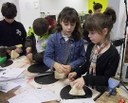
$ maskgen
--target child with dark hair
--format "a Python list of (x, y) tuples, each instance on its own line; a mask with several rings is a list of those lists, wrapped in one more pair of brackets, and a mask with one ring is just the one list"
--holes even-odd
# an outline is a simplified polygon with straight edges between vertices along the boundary
[(93, 5), (94, 13), (100, 13), (102, 8), (102, 4), (99, 3), (95, 3), (94, 1), (94, 7)]
[[(22, 54), (25, 52), (23, 52), (24, 50), (24, 44), (26, 36), (26, 32), (24, 27), (21, 23), (14, 20), (17, 14), (17, 10), (16, 6), (12, 3), (7, 2), (3, 4), (1, 10), (1, 12), (4, 17), (5, 18), (1, 21), (0, 22), (0, 46), (8, 46), (6, 47), (14, 46), (20, 44), (22, 44), (23, 46), (22, 50), (21, 48), (17, 48), (14, 50), (18, 53)], [(9, 53), (12, 51), (8, 51)]]
[[(118, 66), (119, 60), (119, 56), (118, 52), (115, 47), (114, 47), (110, 41), (110, 32), (116, 20), (116, 14), (114, 10), (110, 8), (107, 8), (105, 12), (103, 14), (99, 13), (93, 15), (89, 17), (88, 17), (87, 21), (85, 25), (87, 29), (89, 32), (89, 37), (92, 43), (89, 44), (87, 48), (86, 55), (86, 63), (80, 68), (79, 69), (75, 69), (74, 72), (70, 73), (68, 78), (72, 80), (78, 77), (80, 77), (74, 81), (73, 80), (73, 84), (78, 88), (82, 88), (85, 85), (95, 86), (98, 91), (103, 92), (106, 88), (108, 85), (108, 80), (109, 78), (114, 76), (116, 72)], [(81, 77), (79, 76), (87, 72), (87, 74), (86, 75)]]
[(48, 41), (47, 46), (45, 52), (44, 58), (44, 62), (47, 66), (53, 70), (55, 70), (60, 73), (63, 73), (67, 75), (73, 70), (74, 70), (80, 66), (85, 62), (85, 53), (83, 40), (81, 38), (80, 27), (80, 21), (79, 16), (77, 12), (74, 8), (66, 7), (60, 12), (60, 13), (58, 17), (57, 26), (57, 32), (55, 34), (51, 35), (50, 39)]
[(92, 15), (90, 14), (92, 14), (92, 10), (90, 8), (88, 11), (88, 14)]
[(28, 33), (28, 35), (26, 39), (26, 51), (27, 55), (26, 56), (31, 60), (29, 61), (34, 60), (35, 62), (35, 64), (30, 66), (28, 69), (29, 72), (36, 73), (41, 73), (48, 69), (48, 67), (44, 65), (46, 64), (43, 63), (43, 57), (44, 53), (47, 43), (47, 41), (50, 36), (50, 34), (48, 34), (48, 32), (49, 24), (47, 20), (43, 18), (39, 18), (35, 19), (33, 23), (33, 27), (31, 28), (30, 29)]

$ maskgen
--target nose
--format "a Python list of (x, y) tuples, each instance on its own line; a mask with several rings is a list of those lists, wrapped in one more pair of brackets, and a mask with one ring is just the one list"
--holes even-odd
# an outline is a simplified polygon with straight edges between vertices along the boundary
[(68, 29), (71, 29), (71, 25), (68, 25)]
[(90, 32), (88, 35), (89, 39), (91, 36)]

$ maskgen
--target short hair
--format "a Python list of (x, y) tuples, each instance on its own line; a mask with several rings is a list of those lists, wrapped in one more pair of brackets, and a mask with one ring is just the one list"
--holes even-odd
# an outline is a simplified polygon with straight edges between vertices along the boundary
[(92, 10), (90, 8), (88, 11), (89, 14), (92, 14)]
[(16, 17), (17, 13), (17, 9), (15, 5), (12, 3), (7, 2), (3, 4), (1, 10), (2, 15), (6, 18), (10, 19), (14, 19), (12, 18)]
[(93, 2), (95, 3), (94, 4), (93, 9), (96, 10), (102, 8), (102, 4), (98, 3)]
[(45, 34), (46, 33), (47, 33), (49, 26), (49, 24), (47, 20), (43, 18), (38, 18), (36, 19), (35, 19), (33, 23), (33, 27), (34, 33), (38, 35), (39, 36), (41, 36)]

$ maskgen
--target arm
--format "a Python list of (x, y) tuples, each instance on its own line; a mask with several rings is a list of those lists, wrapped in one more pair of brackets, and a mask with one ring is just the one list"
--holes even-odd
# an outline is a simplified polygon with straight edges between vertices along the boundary
[(72, 68), (75, 69), (84, 64), (85, 62), (85, 54), (84, 43), (81, 39), (79, 49), (77, 50), (79, 50), (78, 54), (73, 54), (76, 55), (77, 55), (77, 59), (69, 64), (69, 66), (70, 64)]
[(39, 62), (43, 62), (44, 52), (44, 51), (40, 53), (33, 54), (33, 60), (34, 60), (39, 63)]
[(24, 24), (21, 24), (21, 28), (22, 36), (21, 34), (22, 39), (22, 43), (23, 47), (22, 46), (23, 52), (24, 55), (25, 51), (25, 45), (26, 35), (26, 31), (23, 25)]
[(48, 41), (47, 44), (45, 52), (43, 62), (44, 60), (44, 62), (48, 67), (52, 69), (55, 62), (54, 59), (54, 48), (55, 50), (54, 43), (55, 43), (54, 40), (53, 36), (51, 36)]
[(100, 86), (98, 85), (103, 86), (108, 85), (108, 79), (111, 77), (115, 76), (116, 71), (118, 66), (119, 60), (119, 55), (116, 51), (115, 53), (116, 54), (110, 57), (112, 58), (109, 58), (109, 62), (105, 65), (107, 66), (101, 67), (105, 70), (104, 71), (103, 75), (98, 75), (94, 76), (90, 74), (87, 74), (84, 78), (85, 83), (88, 85), (91, 85)]

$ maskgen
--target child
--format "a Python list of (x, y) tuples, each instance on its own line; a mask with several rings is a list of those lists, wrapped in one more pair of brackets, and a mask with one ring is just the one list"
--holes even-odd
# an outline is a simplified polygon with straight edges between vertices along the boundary
[(87, 75), (84, 76), (73, 81), (73, 84), (76, 85), (77, 88), (81, 88), (85, 85), (88, 85), (95, 86), (97, 90), (101, 91), (102, 93), (102, 88), (104, 92), (104, 86), (108, 86), (108, 79), (113, 76), (115, 75), (118, 66), (119, 60), (119, 56), (118, 52), (115, 47), (111, 44), (110, 39), (110, 32), (116, 20), (116, 15), (114, 10), (110, 8), (107, 8), (105, 12), (103, 14), (99, 13), (93, 15), (89, 17), (85, 25), (87, 29), (89, 32), (89, 37), (92, 42), (88, 46), (86, 54), (86, 63), (80, 68), (69, 74), (69, 79), (73, 80), (77, 77), (79, 77), (86, 72), (88, 72)]
[[(8, 2), (7, 2), (3, 4), (1, 10), (2, 16), (3, 14), (4, 19), (0, 21), (0, 46), (5, 46), (5, 48), (12, 48), (7, 50), (7, 54), (8, 58), (10, 58), (9, 54), (10, 55), (12, 50), (16, 50), (14, 51), (21, 55), (25, 54), (24, 44), (26, 36), (26, 32), (24, 27), (22, 23), (21, 25), (21, 23), (16, 21), (15, 18), (17, 14), (17, 9), (15, 4)], [(17, 46), (20, 44), (22, 44), (22, 46), (20, 47)]]
[(45, 50), (47, 41), (50, 36), (48, 33), (48, 30), (49, 24), (47, 20), (43, 18), (39, 18), (35, 20), (34, 20), (33, 24), (33, 28), (30, 28), (29, 32), (28, 33), (28, 37), (26, 39), (26, 49), (27, 57), (31, 60), (29, 61), (34, 60), (35, 62), (35, 64), (29, 67), (28, 70), (30, 72), (35, 73), (39, 72), (38, 73), (44, 72), (44, 68), (45, 70), (49, 68), (43, 63), (43, 59), (44, 51)]
[(69, 74), (69, 72), (77, 68), (83, 64), (85, 60), (85, 53), (83, 40), (81, 39), (80, 28), (80, 23), (79, 16), (77, 12), (74, 8), (66, 7), (60, 12), (60, 13), (58, 17), (57, 31), (58, 32), (54, 34), (49, 38), (45, 52), (44, 59), (44, 63), (50, 68), (54, 70), (54, 69), (58, 72), (60, 73)]

